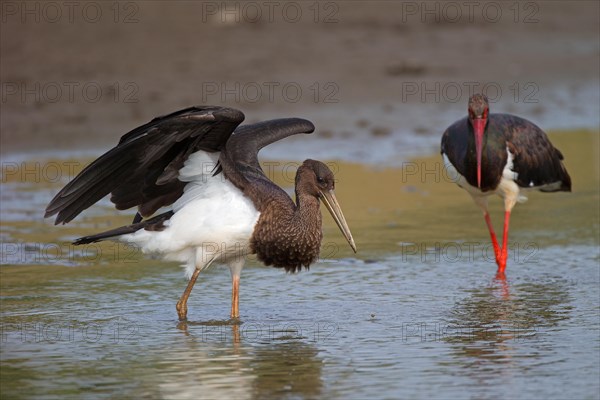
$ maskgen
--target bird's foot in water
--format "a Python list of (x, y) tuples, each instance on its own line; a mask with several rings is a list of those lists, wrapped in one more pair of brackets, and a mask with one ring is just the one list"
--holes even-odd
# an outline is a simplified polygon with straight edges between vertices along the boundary
[(496, 276), (498, 278), (505, 278), (505, 272), (508, 253), (506, 248), (503, 248), (500, 253), (500, 254), (496, 255), (496, 260), (498, 267), (497, 273)]
[(177, 302), (176, 307), (176, 308), (178, 315), (180, 321), (186, 321), (187, 319), (187, 304), (183, 303), (181, 300)]
[(492, 242), (493, 246), (495, 259), (497, 265), (500, 266), (501, 264), (502, 249), (500, 248), (496, 242)]
[[(495, 260), (498, 267), (499, 272), (500, 271), (502, 263), (502, 258), (501, 253), (499, 253), (495, 255)], [(504, 264), (505, 266), (505, 263)]]

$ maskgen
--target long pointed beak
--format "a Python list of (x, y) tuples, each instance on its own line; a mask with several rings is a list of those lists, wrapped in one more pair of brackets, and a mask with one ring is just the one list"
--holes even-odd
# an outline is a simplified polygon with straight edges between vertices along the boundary
[(340, 206), (332, 189), (327, 191), (321, 191), (321, 199), (333, 218), (353, 250), (356, 254), (357, 250), (355, 243)]
[(481, 188), (481, 164), (482, 156), (483, 138), (487, 119), (483, 118), (478, 118), (474, 119), (470, 119), (474, 130), (476, 151), (477, 163), (477, 178), (478, 188)]

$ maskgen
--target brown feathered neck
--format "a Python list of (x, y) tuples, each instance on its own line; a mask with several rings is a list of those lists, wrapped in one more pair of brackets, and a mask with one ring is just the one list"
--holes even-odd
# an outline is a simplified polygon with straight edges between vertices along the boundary
[(304, 164), (298, 169), (295, 186), (296, 198), (295, 204), (284, 191), (272, 191), (272, 196), (266, 203), (262, 210), (251, 239), (251, 251), (257, 254), (258, 259), (266, 264), (293, 272), (301, 270), (303, 266), (308, 268), (311, 263), (318, 259), (322, 237), (322, 218), (320, 210), (319, 193), (316, 183), (316, 176), (312, 169)]

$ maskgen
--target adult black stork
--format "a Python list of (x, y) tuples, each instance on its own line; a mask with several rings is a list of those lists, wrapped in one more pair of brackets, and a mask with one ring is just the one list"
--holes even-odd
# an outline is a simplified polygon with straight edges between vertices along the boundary
[[(563, 156), (560, 151), (553, 146), (545, 133), (534, 124), (522, 118), (507, 114), (489, 114), (489, 104), (486, 95), (476, 94), (470, 97), (468, 105), (468, 116), (452, 124), (443, 134), (441, 145), (441, 152), (448, 175), (461, 187), (467, 190), (475, 202), (482, 210), (492, 240), (499, 277), (504, 277), (508, 252), (508, 235), (510, 214), (514, 204), (528, 199), (520, 193), (524, 189), (535, 189), (544, 192), (571, 191), (571, 179), (562, 162)], [(487, 208), (487, 196), (494, 194), (503, 197), (505, 211), (502, 247), (499, 247)]]
[[(180, 321), (187, 318), (187, 300), (200, 272), (214, 263), (227, 264), (230, 269), (232, 280), (231, 318), (239, 318), (239, 281), (246, 254), (255, 254), (264, 264), (294, 272), (306, 268), (318, 258), (322, 236), (322, 223), (319, 200), (323, 202), (354, 251), (356, 247), (349, 228), (334, 193), (334, 175), (323, 162), (308, 159), (298, 168), (295, 180), (296, 203), (264, 174), (257, 159), (258, 152), (267, 145), (294, 134), (314, 132), (314, 125), (307, 120), (295, 118), (273, 120), (237, 127), (244, 119), (244, 113), (231, 108), (204, 106), (189, 108), (156, 118), (124, 135), (116, 146), (90, 164), (58, 193), (47, 207), (45, 217), (57, 214), (55, 224), (67, 223), (109, 193), (117, 209), (122, 210), (137, 206), (138, 211), (131, 224), (98, 234), (77, 239), (73, 244), (84, 244), (112, 238), (139, 246), (145, 252), (164, 254), (166, 259), (183, 262), (189, 282), (176, 307)], [(171, 206), (169, 211), (154, 215), (160, 207)]]

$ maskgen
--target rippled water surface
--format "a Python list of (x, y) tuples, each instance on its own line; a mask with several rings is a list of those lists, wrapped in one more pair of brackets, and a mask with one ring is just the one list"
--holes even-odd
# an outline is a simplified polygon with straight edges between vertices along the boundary
[[(74, 226), (54, 227), (38, 214), (60, 185), (3, 180), (1, 298), (1, 398), (269, 398), (504, 398), (597, 399), (600, 395), (600, 255), (598, 247), (598, 176), (588, 172), (598, 167), (598, 153), (582, 151), (577, 158), (566, 141), (563, 148), (576, 190), (571, 194), (532, 194), (528, 203), (516, 206), (511, 233), (511, 252), (506, 280), (495, 279), (495, 263), (487, 256), (487, 231), (479, 212), (462, 191), (447, 183), (405, 178), (401, 170), (381, 171), (359, 166), (339, 164), (338, 195), (360, 249), (358, 257), (351, 254), (330, 219), (326, 219), (323, 259), (306, 271), (292, 276), (250, 261), (242, 273), (240, 304), (241, 321), (228, 321), (230, 294), (229, 271), (221, 266), (202, 273), (190, 298), (187, 324), (178, 322), (174, 306), (186, 284), (179, 266), (136, 254), (130, 249), (110, 243), (77, 249), (67, 243), (83, 232), (96, 232), (128, 219), (108, 212), (108, 202), (93, 208)], [(592, 148), (598, 135), (574, 135), (579, 149)], [(495, 201), (494, 216), (499, 215), (500, 205)]]

